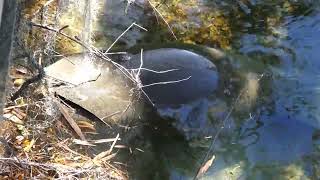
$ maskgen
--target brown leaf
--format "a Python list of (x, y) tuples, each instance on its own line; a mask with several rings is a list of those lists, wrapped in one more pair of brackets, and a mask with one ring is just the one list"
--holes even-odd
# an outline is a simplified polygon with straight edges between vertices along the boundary
[(24, 124), (24, 122), (18, 118), (18, 117), (13, 114), (9, 113), (7, 113), (3, 115), (3, 117), (17, 124)]
[(214, 154), (211, 159), (210, 159), (202, 166), (198, 172), (197, 176), (196, 177), (197, 179), (204, 175), (211, 166), (215, 158)]
[(83, 129), (87, 129), (92, 131), (96, 131), (96, 130), (93, 124), (90, 123), (86, 121), (78, 121), (77, 123), (79, 127)]

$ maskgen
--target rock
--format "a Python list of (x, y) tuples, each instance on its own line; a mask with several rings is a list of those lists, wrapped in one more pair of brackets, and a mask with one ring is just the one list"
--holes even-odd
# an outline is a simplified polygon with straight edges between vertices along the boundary
[[(67, 57), (60, 60), (50, 66), (45, 68), (46, 76), (50, 77), (49, 85), (50, 91), (55, 92), (59, 95), (76, 104), (93, 114), (98, 118), (103, 119), (110, 116), (111, 119), (117, 120), (124, 114), (120, 113), (125, 110), (130, 103), (130, 91), (131, 87), (127, 86), (126, 82), (122, 76), (112, 69), (108, 63), (100, 59), (79, 54)], [(132, 109), (128, 109), (126, 113), (130, 114)], [(111, 116), (110, 115), (115, 113), (115, 115)]]

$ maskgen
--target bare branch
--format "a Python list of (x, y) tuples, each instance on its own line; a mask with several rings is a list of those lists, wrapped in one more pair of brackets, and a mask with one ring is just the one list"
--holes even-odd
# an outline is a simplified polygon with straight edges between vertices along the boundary
[[(142, 68), (139, 68), (141, 70), (143, 70), (155, 73), (159, 74), (166, 73), (179, 70), (180, 69), (171, 69), (162, 71), (158, 71), (150, 69), (144, 68), (140, 67)], [(135, 69), (127, 69), (133, 71), (134, 71), (138, 70), (138, 68)]]
[(141, 86), (141, 88), (146, 87), (148, 87), (156, 85), (161, 85), (170, 84), (182, 82), (190, 79), (192, 76), (191, 76), (187, 77), (188, 78), (178, 80), (172, 81), (158, 82), (145, 85)]
[(141, 49), (140, 57), (141, 55), (140, 60), (140, 65), (138, 69), (138, 71), (136, 75), (136, 78), (139, 79), (140, 73), (140, 71), (143, 65), (143, 49)]
[(153, 9), (154, 11), (158, 13), (167, 26), (171, 33), (175, 39), (176, 41), (177, 39), (177, 38), (172, 29), (168, 23), (162, 15), (157, 9), (150, 1), (151, 0), (148, 0), (148, 1), (150, 5)]
[(115, 45), (122, 36), (126, 33), (134, 26), (136, 26), (144, 30), (145, 31), (146, 31), (148, 30), (139, 25), (134, 22), (125, 30), (125, 31), (121, 33), (111, 45), (106, 51), (105, 53), (108, 53), (111, 48)]

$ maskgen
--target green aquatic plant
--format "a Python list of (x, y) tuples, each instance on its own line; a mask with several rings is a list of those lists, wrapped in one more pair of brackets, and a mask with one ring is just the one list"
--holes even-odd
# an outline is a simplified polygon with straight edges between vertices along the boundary
[(199, 1), (193, 0), (177, 0), (172, 2), (164, 1), (166, 2), (157, 1), (153, 1), (154, 4), (158, 4), (158, 11), (162, 14), (164, 18), (172, 28), (177, 37), (180, 42), (195, 44), (206, 44), (211, 46), (215, 44), (222, 48), (227, 48), (230, 46), (230, 42), (232, 35), (229, 21), (225, 16), (218, 12), (204, 6), (199, 3)]

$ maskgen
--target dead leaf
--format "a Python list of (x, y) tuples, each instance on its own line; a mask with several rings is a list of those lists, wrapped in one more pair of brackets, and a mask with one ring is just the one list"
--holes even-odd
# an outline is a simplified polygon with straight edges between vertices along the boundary
[(30, 135), (30, 134), (28, 130), (25, 126), (20, 124), (16, 124), (18, 130), (20, 131), (21, 135), (26, 137), (26, 136)]
[(23, 142), (24, 146), (23, 150), (26, 152), (30, 152), (32, 148), (35, 143), (35, 140), (34, 139), (30, 140), (32, 141), (26, 140)]
[(92, 131), (96, 131), (96, 130), (93, 124), (90, 123), (86, 121), (78, 121), (77, 123), (80, 128), (84, 129), (88, 129)]
[(28, 69), (24, 67), (16, 67), (15, 69), (15, 73), (24, 75), (28, 73)]
[(21, 120), (23, 120), (26, 116), (26, 114), (20, 110), (18, 109), (14, 109), (10, 112), (19, 118)]
[(16, 105), (21, 106), (26, 104), (23, 97), (19, 97), (21, 98), (18, 98), (14, 101)]
[(21, 125), (25, 123), (16, 116), (10, 113), (7, 113), (3, 115), (3, 117), (17, 124), (20, 124)]
[(196, 177), (197, 179), (204, 175), (212, 165), (213, 162), (215, 158), (214, 154), (211, 159), (210, 159), (202, 166), (198, 172), (198, 173)]

